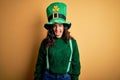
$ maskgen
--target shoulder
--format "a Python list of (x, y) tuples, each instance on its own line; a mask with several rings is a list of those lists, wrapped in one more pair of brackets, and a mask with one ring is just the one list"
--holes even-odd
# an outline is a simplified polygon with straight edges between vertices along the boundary
[(73, 43), (77, 43), (76, 39), (74, 38), (70, 38), (72, 42)]
[(41, 46), (45, 46), (46, 41), (47, 40), (43, 39), (40, 44)]
[(41, 43), (45, 43), (46, 41), (45, 37), (41, 42)]
[(73, 47), (77, 46), (77, 42), (76, 39), (72, 38), (70, 38), (72, 42)]

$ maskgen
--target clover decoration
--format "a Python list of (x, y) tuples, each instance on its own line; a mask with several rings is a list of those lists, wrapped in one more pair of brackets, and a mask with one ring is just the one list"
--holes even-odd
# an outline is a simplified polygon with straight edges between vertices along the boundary
[(58, 6), (54, 6), (52, 10), (54, 13), (58, 12), (59, 11), (59, 7)]

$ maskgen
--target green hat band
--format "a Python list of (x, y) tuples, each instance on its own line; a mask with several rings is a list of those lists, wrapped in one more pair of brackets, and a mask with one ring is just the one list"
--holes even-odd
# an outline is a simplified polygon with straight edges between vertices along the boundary
[(55, 13), (54, 14), (48, 17), (48, 21), (52, 20), (50, 19), (59, 18), (64, 18), (62, 19), (66, 20), (66, 18), (63, 14)]

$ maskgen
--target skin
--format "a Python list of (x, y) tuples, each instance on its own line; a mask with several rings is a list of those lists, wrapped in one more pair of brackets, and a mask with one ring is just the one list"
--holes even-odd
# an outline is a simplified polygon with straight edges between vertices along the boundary
[(63, 34), (64, 30), (64, 28), (63, 24), (54, 24), (53, 26), (53, 30), (56, 37), (57, 38), (61, 38)]

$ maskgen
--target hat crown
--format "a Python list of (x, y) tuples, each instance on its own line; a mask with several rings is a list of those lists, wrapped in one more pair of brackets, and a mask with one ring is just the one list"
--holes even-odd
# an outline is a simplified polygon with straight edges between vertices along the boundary
[(47, 12), (47, 16), (48, 18), (54, 14), (55, 13), (61, 14), (66, 17), (66, 7), (67, 7), (65, 3), (59, 2), (55, 2), (51, 4), (47, 7), (47, 11), (45, 12)]

